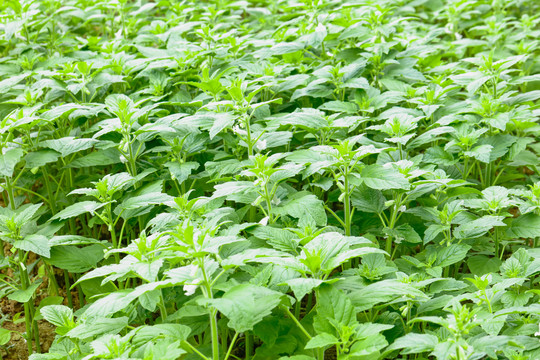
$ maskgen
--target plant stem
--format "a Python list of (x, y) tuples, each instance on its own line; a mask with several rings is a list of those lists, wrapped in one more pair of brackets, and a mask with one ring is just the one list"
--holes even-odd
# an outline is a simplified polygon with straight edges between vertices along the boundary
[(246, 332), (245, 335), (245, 360), (249, 360), (252, 358), (253, 348), (253, 334), (249, 333), (251, 332)]
[[(82, 288), (80, 283), (77, 283), (76, 285), (79, 301), (80, 307), (83, 307), (85, 303), (84, 292), (83, 294)], [(76, 283), (79, 280), (80, 276), (76, 275), (78, 274), (73, 273), (73, 276)]]
[(212, 340), (212, 348), (213, 360), (219, 360), (219, 343), (218, 332), (217, 315), (217, 311), (216, 309), (212, 309), (210, 313), (211, 334)]
[(308, 294), (308, 298), (306, 308), (306, 313), (310, 312), (312, 308), (313, 294), (312, 292)]
[[(117, 241), (114, 222), (112, 218), (112, 209), (111, 204), (107, 204), (107, 208), (108, 220), (107, 218), (108, 224), (108, 229), (111, 235), (111, 239), (113, 246), (114, 250), (119, 248)], [(118, 264), (120, 260), (119, 255), (116, 251), (114, 254), (115, 262)]]
[(299, 318), (300, 317), (301, 305), (301, 300), (303, 299), (300, 299), (296, 302), (295, 307), (295, 312), (294, 314), (296, 318)]
[[(33, 334), (32, 319), (30, 309), (30, 302), (34, 300), (32, 296), (29, 301), (25, 302), (23, 306), (24, 309), (25, 319), (26, 337), (28, 349), (28, 353), (29, 355), (33, 353), (33, 344), (32, 346), (33, 338)], [(23, 262), (24, 256), (23, 251), (19, 249), (18, 251), (19, 261), (19, 266), (21, 281), (21, 288), (24, 292), (28, 287), (27, 278), (28, 276), (26, 267)]]
[(351, 222), (350, 197), (349, 188), (348, 173), (344, 173), (344, 184), (345, 190), (343, 203), (344, 207), (344, 211), (345, 235), (350, 237), (351, 233)]
[(14, 210), (15, 210), (15, 204), (14, 199), (13, 188), (9, 178), (7, 177), (5, 178), (6, 184), (6, 188), (8, 195), (9, 200), (11, 209)]
[(54, 268), (49, 264), (45, 263), (45, 269), (49, 282), (51, 289), (52, 287), (51, 294), (57, 296), (59, 295), (58, 285), (54, 274)]
[(232, 339), (229, 347), (225, 356), (224, 360), (228, 360), (229, 357), (232, 351), (234, 345), (236, 341), (239, 334), (240, 333), (236, 332)]
[[(212, 343), (212, 355), (213, 360), (219, 360), (219, 339), (217, 319), (217, 309), (211, 307), (209, 315), (211, 333)], [(213, 295), (211, 284), (206, 273), (204, 262), (204, 258), (199, 258), (199, 266), (203, 275), (204, 281), (204, 289), (203, 293), (207, 298), (212, 299)]]
[(33, 302), (33, 296), (30, 301), (29, 308), (31, 314), (33, 331), (34, 338), (36, 350), (37, 353), (41, 353), (39, 330), (37, 321), (35, 321), (35, 310)]
[(247, 116), (247, 114), (246, 113), (245, 128), (246, 126), (247, 138), (248, 152), (248, 156), (253, 156), (253, 147), (250, 128), (250, 123), (251, 115)]
[(64, 274), (66, 293), (68, 301), (68, 306), (71, 308), (73, 308), (73, 301), (70, 287), (71, 287), (70, 283), (69, 274), (67, 270), (64, 270)]
[(310, 340), (312, 339), (312, 337), (307, 331), (304, 327), (298, 320), (290, 311), (287, 307), (282, 307), (288, 315), (295, 323), (306, 337)]
[(188, 342), (187, 341), (183, 341), (183, 344), (187, 345), (190, 349), (201, 357), (206, 360), (210, 360), (210, 359), (200, 352), (192, 345)]
[(160, 292), (160, 300), (159, 304), (161, 315), (162, 323), (165, 323), (165, 319), (169, 316), (168, 315), (165, 302), (164, 299), (163, 293), (163, 289), (161, 289)]

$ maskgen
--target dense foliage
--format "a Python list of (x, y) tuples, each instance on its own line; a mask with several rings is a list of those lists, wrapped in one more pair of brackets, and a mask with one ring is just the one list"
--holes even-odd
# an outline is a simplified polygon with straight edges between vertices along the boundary
[[(540, 125), (540, 2), (529, 0), (379, 0), (375, 1), (279, 0), (220, 1), (138, 0), (5, 0), (0, 3), (0, 170), (3, 206), (0, 210), (0, 236), (2, 241), (0, 297), (6, 302), (23, 304), (18, 312), (2, 314), (1, 323), (22, 323), (31, 359), (222, 359), (540, 359), (539, 321), (540, 229)], [(45, 354), (40, 347), (39, 323), (46, 321), (56, 326), (56, 339)], [(12, 331), (7, 326), (0, 333), (0, 342), (9, 354)]]

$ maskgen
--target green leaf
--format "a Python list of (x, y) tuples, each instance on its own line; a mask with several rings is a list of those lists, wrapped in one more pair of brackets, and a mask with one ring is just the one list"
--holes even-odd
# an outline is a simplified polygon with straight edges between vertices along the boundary
[(250, 192), (254, 192), (254, 186), (253, 182), (247, 181), (232, 181), (221, 184), (215, 186), (215, 191), (212, 196), (213, 198), (224, 197), (228, 200), (232, 200), (232, 196), (235, 195), (244, 194)]
[(485, 144), (487, 145), (480, 145), (475, 147), (469, 151), (465, 151), (463, 155), (474, 158), (484, 163), (489, 163), (490, 161), (490, 157), (493, 146), (489, 145)]
[(84, 150), (88, 149), (94, 146), (94, 145), (100, 141), (93, 139), (82, 138), (68, 137), (64, 137), (64, 138), (52, 140), (47, 140), (40, 143), (40, 145), (52, 149), (61, 154), (62, 157), (65, 157), (71, 154)]
[(55, 120), (65, 115), (68, 115), (74, 111), (80, 109), (85, 109), (85, 107), (81, 105), (73, 103), (67, 103), (69, 104), (65, 104), (52, 108), (52, 109), (45, 112), (41, 115), (42, 118), (48, 120)]
[(371, 356), (372, 359), (373, 356), (378, 357), (376, 353), (380, 350), (388, 345), (388, 343), (383, 335), (379, 334), (374, 334), (355, 342), (349, 350), (349, 356), (353, 357), (366, 357)]
[(85, 315), (89, 317), (105, 317), (113, 314), (126, 308), (135, 298), (132, 294), (132, 290), (121, 290), (116, 292), (109, 294), (99, 299), (91, 304), (85, 311)]
[(316, 196), (306, 191), (302, 191), (292, 195), (278, 207), (274, 208), (274, 212), (279, 215), (288, 215), (300, 220), (300, 222), (304, 221), (315, 224), (318, 226), (322, 226), (326, 225), (327, 219), (323, 204)]
[(152, 205), (158, 205), (173, 200), (172, 196), (159, 192), (152, 192), (128, 198), (115, 208), (114, 213), (118, 215), (125, 210), (131, 210)]
[(86, 339), (91, 338), (98, 335), (111, 334), (116, 334), (118, 333), (128, 326), (129, 317), (118, 317), (116, 318), (95, 318), (82, 324), (78, 325), (67, 333), (66, 336), (77, 339)]
[(96, 267), (97, 263), (103, 259), (104, 255), (104, 246), (96, 244), (81, 248), (74, 246), (58, 246), (51, 249), (49, 262), (54, 266), (72, 273), (83, 273)]
[(33, 234), (25, 236), (22, 240), (18, 240), (13, 242), (13, 246), (18, 249), (34, 252), (36, 254), (46, 257), (50, 257), (50, 246), (48, 240), (44, 235)]
[(28, 153), (25, 157), (26, 164), (25, 165), (26, 168), (31, 168), (40, 167), (45, 165), (49, 163), (57, 161), (60, 155), (58, 152), (51, 150), (42, 150), (34, 152)]
[(78, 235), (61, 235), (52, 237), (49, 241), (49, 245), (52, 247), (56, 246), (73, 245), (81, 245), (98, 244), (102, 244), (102, 242), (98, 240)]
[(531, 91), (524, 93), (522, 93), (506, 99), (503, 102), (508, 105), (511, 106), (522, 103), (527, 102), (534, 101), (540, 99), (540, 90), (533, 90), (535, 91)]
[(437, 252), (436, 261), (436, 265), (441, 267), (445, 267), (451, 265), (460, 261), (464, 259), (468, 252), (472, 248), (468, 245), (462, 244), (452, 244), (449, 246), (440, 248)]
[(169, 170), (170, 173), (173, 180), (177, 180), (180, 185), (186, 180), (187, 180), (192, 171), (199, 168), (199, 163), (195, 162), (177, 163), (179, 162), (168, 162), (164, 164)]
[(404, 175), (390, 167), (384, 167), (377, 164), (369, 165), (362, 169), (360, 176), (361, 180), (370, 188), (380, 190), (399, 189), (408, 190), (410, 186), (409, 182)]
[[(320, 317), (331, 320), (333, 324), (337, 324), (341, 327), (345, 327), (354, 328), (357, 322), (355, 309), (350, 299), (342, 292), (333, 286), (331, 285), (324, 285), (319, 288), (317, 296), (317, 317)], [(321, 328), (317, 329), (317, 321), (314, 326), (318, 332), (325, 331)]]
[(78, 158), (68, 164), (67, 167), (74, 168), (78, 168), (100, 166), (105, 166), (122, 162), (121, 161), (120, 156), (120, 152), (115, 148), (109, 148), (107, 149), (94, 151), (84, 156)]
[(438, 343), (437, 337), (433, 335), (427, 334), (410, 333), (395, 340), (386, 350), (387, 352), (398, 349), (403, 349), (400, 353), (404, 355), (409, 354), (416, 354), (424, 352), (432, 351)]
[(324, 110), (343, 113), (354, 114), (358, 112), (358, 110), (357, 106), (353, 103), (341, 101), (329, 101), (320, 106), (319, 109)]
[(41, 281), (31, 284), (27, 289), (23, 290), (17, 290), (12, 293), (8, 295), (8, 299), (20, 303), (25, 303), (29, 301), (32, 297), (37, 289), (40, 285)]
[(25, 204), (20, 207), (16, 211), (17, 213), (13, 220), (19, 225), (23, 225), (29, 221), (31, 221), (34, 217), (43, 204), (41, 203), (37, 203), (39, 204)]
[(249, 284), (242, 284), (233, 287), (226, 292), (221, 298), (207, 300), (208, 303), (216, 308), (229, 319), (228, 326), (239, 332), (244, 332), (249, 330), (253, 330), (254, 325), (262, 321), (264, 317), (270, 315), (272, 310), (280, 304), (283, 294), (266, 288)]
[(157, 305), (161, 299), (161, 291), (160, 289), (156, 289), (145, 293), (138, 297), (138, 300), (141, 306), (145, 309), (149, 311), (155, 311)]
[(476, 92), (490, 77), (486, 75), (479, 71), (475, 71), (477, 72), (472, 72), (451, 76), (451, 79), (456, 83), (460, 85), (466, 85), (467, 91), (472, 94)]
[(4, 328), (0, 328), (0, 346), (3, 346), (7, 344), (11, 339), (11, 331), (7, 329)]
[(411, 243), (422, 243), (422, 240), (416, 231), (411, 225), (407, 224), (403, 224), (398, 226), (393, 229), (387, 229), (382, 230), (391, 235), (394, 236), (396, 242), (403, 242), (403, 241)]
[(430, 224), (427, 228), (424, 233), (424, 238), (423, 243), (426, 244), (432, 241), (442, 232), (449, 229), (449, 225), (434, 224)]
[(475, 255), (467, 258), (467, 264), (472, 274), (479, 276), (490, 273), (497, 273), (502, 263), (502, 261), (496, 257), (490, 258), (484, 255)]
[(306, 349), (323, 348), (327, 348), (327, 347), (332, 345), (339, 344), (339, 339), (338, 339), (332, 335), (327, 333), (323, 333), (313, 337), (313, 338), (308, 341), (304, 348)]
[(511, 222), (510, 226), (507, 231), (508, 237), (523, 238), (535, 238), (540, 236), (540, 216), (533, 213), (527, 213), (529, 214), (522, 215), (518, 217)]
[(22, 157), (24, 151), (20, 148), (13, 148), (8, 150), (4, 153), (0, 154), (0, 176), (7, 177), (11, 178), (13, 174), (15, 167)]
[(405, 295), (414, 298), (427, 298), (427, 296), (421, 291), (415, 288), (411, 285), (397, 280), (382, 280), (369, 285), (361, 289), (353, 291), (348, 295), (358, 311), (367, 310), (379, 303), (390, 301), (394, 298), (403, 296)]
[(226, 128), (230, 128), (234, 123), (235, 119), (231, 113), (217, 113), (212, 115), (214, 121), (212, 126), (209, 131), (210, 139), (213, 139), (215, 136)]
[(94, 201), (82, 201), (69, 206), (52, 217), (51, 220), (60, 219), (66, 219), (70, 218), (75, 217), (88, 212), (93, 215), (96, 211), (105, 205), (105, 203), (101, 203)]
[(296, 111), (274, 120), (277, 124), (282, 125), (290, 125), (311, 130), (318, 130), (328, 126), (328, 122), (324, 118), (322, 112), (312, 109), (303, 109), (300, 111)]
[(74, 325), (73, 316), (73, 310), (67, 306), (59, 305), (50, 305), (43, 307), (40, 311), (44, 319), (58, 327), (64, 327), (62, 326), (68, 327)]
[(312, 292), (314, 288), (318, 287), (318, 286), (326, 281), (318, 279), (310, 278), (295, 278), (287, 281), (283, 283), (286, 284), (290, 287), (298, 301), (301, 301), (304, 296)]
[(13, 76), (10, 76), (0, 81), (0, 94), (3, 94), (8, 91), (14, 86), (24, 79), (28, 77), (32, 73), (28, 72), (27, 72)]
[(364, 212), (371, 213), (381, 213), (385, 208), (385, 204), (386, 200), (381, 191), (373, 189), (369, 187), (365, 186), (360, 186), (355, 189), (352, 194), (351, 199), (353, 206), (359, 210)]
[(453, 233), (456, 238), (459, 239), (475, 238), (481, 236), (491, 229), (496, 226), (507, 226), (502, 220), (505, 218), (502, 216), (497, 216), (487, 215), (480, 218), (465, 223), (459, 226), (455, 229)]
[(424, 155), (424, 162), (431, 163), (442, 166), (450, 166), (454, 165), (457, 161), (452, 154), (446, 151), (442, 147), (436, 146), (427, 149)]
[(135, 109), (135, 105), (133, 101), (127, 96), (123, 94), (112, 94), (106, 97), (104, 102), (108, 110), (118, 116), (118, 114), (123, 112), (127, 114), (132, 113)]

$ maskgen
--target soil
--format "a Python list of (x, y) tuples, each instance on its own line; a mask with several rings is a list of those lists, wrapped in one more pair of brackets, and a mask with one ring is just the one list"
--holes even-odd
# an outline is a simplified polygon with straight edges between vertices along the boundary
[[(0, 357), (5, 360), (20, 360), (27, 359), (29, 358), (26, 340), (20, 335), (25, 332), (25, 326), (24, 322), (16, 324), (10, 322), (6, 322), (1, 326), (4, 328), (13, 331), (11, 335), (11, 341), (1, 350), (2, 352)], [(40, 320), (38, 323), (40, 338), (41, 351), (44, 352), (48, 350), (55, 337), (55, 327), (44, 320)]]
[[(10, 320), (18, 313), (24, 313), (23, 304), (8, 299), (5, 297), (0, 300), (0, 321), (5, 320), (0, 325), (4, 328), (12, 331), (11, 340), (4, 346), (0, 347), (0, 359), (5, 360), (20, 360), (29, 358), (28, 350), (26, 341), (22, 335), (26, 332), (24, 320), (15, 324)], [(44, 320), (39, 320), (38, 325), (40, 340), (41, 352), (47, 352), (56, 335), (55, 328), (56, 327)], [(42, 283), (36, 291), (34, 306), (37, 309), (41, 300), (47, 296), (47, 292), (48, 284), (47, 277), (44, 277)], [(62, 285), (64, 285), (63, 272), (55, 268), (55, 277), (60, 287), (60, 294), (64, 299), (64, 305), (67, 305), (66, 292)], [(72, 290), (73, 304), (76, 309), (80, 306), (77, 292)], [(13, 271), (9, 268), (8, 271)]]

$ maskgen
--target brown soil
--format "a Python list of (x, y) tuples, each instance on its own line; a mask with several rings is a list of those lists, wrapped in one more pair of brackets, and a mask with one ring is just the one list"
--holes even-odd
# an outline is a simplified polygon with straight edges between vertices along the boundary
[[(24, 313), (23, 304), (9, 300), (6, 296), (0, 300), (0, 319), (6, 319), (0, 325), (5, 329), (12, 331), (11, 336), (11, 340), (4, 346), (0, 347), (0, 359), (5, 360), (20, 360), (29, 358), (27, 343), (22, 334), (26, 332), (24, 320), (15, 324), (10, 320), (18, 313)], [(38, 324), (41, 352), (47, 352), (55, 337), (55, 327), (44, 320), (39, 320)], [(37, 310), (40, 303), (48, 295), (48, 278), (44, 277), (42, 283), (37, 290), (34, 301), (34, 305)], [(66, 292), (64, 288), (64, 283), (63, 272), (55, 268), (55, 277), (60, 287), (60, 296), (64, 297), (64, 304), (67, 305)], [(71, 291), (73, 298), (73, 304), (76, 309), (80, 307), (77, 291)], [(8, 272), (13, 270), (8, 268)]]
[(337, 358), (337, 353), (335, 347), (333, 347), (325, 351), (325, 353), (324, 358), (328, 360), (336, 360)]
[[(26, 341), (21, 334), (25, 333), (25, 324), (23, 323), (14, 324), (11, 322), (7, 322), (2, 325), (3, 328), (13, 331), (11, 335), (11, 341), (1, 351), (4, 360), (19, 360), (28, 359), (29, 356)], [(55, 337), (55, 327), (44, 320), (40, 320), (38, 323), (41, 351), (44, 352), (48, 350)]]

